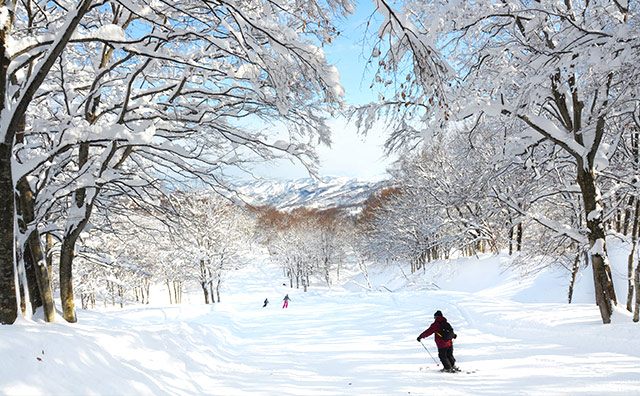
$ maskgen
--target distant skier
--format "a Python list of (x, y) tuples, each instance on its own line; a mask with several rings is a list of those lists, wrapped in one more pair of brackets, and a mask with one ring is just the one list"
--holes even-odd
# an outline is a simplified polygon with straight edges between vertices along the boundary
[(269, 302), (267, 298), (266, 300), (265, 298), (263, 308), (267, 306)]
[(288, 308), (288, 302), (291, 300), (289, 296), (287, 295), (289, 294), (286, 294), (283, 300), (284, 301), (283, 308), (284, 310), (284, 308)]
[(434, 334), (435, 342), (438, 348), (438, 355), (444, 367), (443, 371), (448, 372), (455, 372), (460, 370), (455, 364), (456, 361), (453, 355), (453, 339), (458, 338), (440, 310), (439, 310), (434, 313), (434, 322), (423, 332), (416, 338), (420, 343), (422, 339)]

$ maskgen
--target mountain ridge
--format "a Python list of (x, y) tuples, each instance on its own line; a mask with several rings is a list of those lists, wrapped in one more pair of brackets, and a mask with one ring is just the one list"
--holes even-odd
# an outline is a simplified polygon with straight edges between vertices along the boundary
[(329, 176), (325, 176), (317, 179), (309, 178), (282, 181), (264, 179), (248, 181), (237, 186), (236, 190), (246, 203), (256, 206), (272, 206), (279, 210), (292, 210), (298, 208), (328, 209), (332, 208), (345, 209), (351, 211), (359, 211), (370, 196), (385, 186), (389, 181), (374, 181), (352, 178)]

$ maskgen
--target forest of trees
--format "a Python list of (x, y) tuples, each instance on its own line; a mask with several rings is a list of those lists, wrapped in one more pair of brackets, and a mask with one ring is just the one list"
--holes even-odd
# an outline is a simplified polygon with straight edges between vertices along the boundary
[[(569, 281), (585, 266), (593, 268), (595, 297), (604, 323), (610, 323), (614, 304), (623, 303), (640, 320), (640, 268), (637, 261), (640, 208), (640, 9), (639, 1), (554, 1), (372, 0), (383, 22), (371, 30), (369, 64), (377, 70), (371, 89), (379, 92), (379, 100), (352, 110), (346, 107), (337, 69), (328, 63), (321, 48), (339, 36), (338, 21), (353, 11), (354, 0), (273, 0), (101, 1), (85, 0), (54, 2), (27, 0), (2, 2), (0, 100), (0, 323), (12, 324), (19, 315), (42, 309), (46, 321), (54, 321), (54, 297), (59, 292), (63, 319), (76, 322), (75, 298), (88, 308), (99, 302), (122, 305), (131, 300), (148, 303), (151, 283), (165, 282), (172, 302), (180, 302), (185, 281), (199, 283), (206, 303), (220, 301), (226, 273), (242, 264), (247, 248), (261, 243), (289, 278), (291, 287), (309, 287), (312, 276), (331, 286), (347, 264), (366, 274), (369, 263), (406, 262), (414, 273), (435, 260), (462, 254), (509, 251), (521, 262), (546, 260), (566, 267)], [(387, 151), (403, 154), (389, 172), (388, 188), (375, 194), (358, 215), (338, 210), (247, 208), (234, 193), (230, 169), (250, 171), (251, 165), (283, 157), (296, 159), (313, 173), (317, 164), (315, 145), (331, 143), (327, 119), (348, 111), (363, 134), (382, 121), (388, 128)], [(614, 291), (606, 237), (624, 239), (630, 246), (627, 292)]]
[(74, 0), (57, 2), (30, 0), (2, 2), (0, 93), (0, 203), (0, 323), (13, 323), (20, 311), (44, 307), (46, 321), (55, 319), (47, 263), (56, 267), (64, 320), (75, 322), (73, 264), (81, 248), (83, 232), (100, 227), (112, 233), (113, 215), (143, 210), (164, 219), (172, 217), (167, 197), (171, 192), (205, 186), (224, 194), (230, 184), (227, 169), (247, 169), (251, 164), (281, 157), (294, 158), (312, 170), (317, 161), (312, 143), (329, 143), (329, 130), (324, 120), (342, 105), (343, 92), (336, 69), (327, 63), (321, 48), (339, 33), (333, 24), (337, 17), (351, 9), (350, 1), (334, 0), (315, 2), (254, 0), (120, 1)]
[[(612, 280), (606, 241), (608, 226), (615, 216), (623, 229), (626, 221), (634, 251), (637, 234), (633, 226), (638, 196), (638, 157), (640, 58), (639, 2), (627, 0), (602, 1), (489, 1), (485, 2), (404, 0), (399, 2), (376, 0), (378, 10), (384, 18), (370, 57), (378, 66), (377, 83), (388, 88), (378, 102), (357, 110), (356, 118), (365, 132), (380, 117), (390, 120), (387, 150), (406, 151), (424, 145), (427, 157), (447, 146), (452, 160), (442, 164), (449, 170), (438, 183), (461, 205), (445, 208), (447, 215), (473, 225), (473, 233), (491, 245), (494, 238), (490, 225), (478, 221), (492, 209), (464, 201), (469, 196), (489, 197), (501, 203), (503, 222), (510, 230), (523, 222), (535, 222), (546, 229), (557, 245), (568, 245), (578, 263), (585, 259), (593, 269), (596, 300), (604, 323), (609, 323), (617, 300)], [(450, 190), (446, 183), (457, 175), (464, 178), (470, 168), (461, 168), (461, 161), (472, 169), (470, 191)], [(638, 321), (638, 301), (634, 313)]]

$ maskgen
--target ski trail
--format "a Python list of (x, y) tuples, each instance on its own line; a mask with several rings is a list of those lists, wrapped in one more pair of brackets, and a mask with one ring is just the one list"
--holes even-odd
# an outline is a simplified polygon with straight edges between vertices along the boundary
[[(286, 288), (293, 300), (290, 308), (283, 310), (276, 305), (264, 310), (249, 309), (235, 317), (246, 343), (240, 346), (244, 354), (253, 356), (256, 363), (250, 367), (257, 374), (247, 394), (264, 394), (264, 387), (276, 386), (279, 395), (393, 395), (400, 394), (427, 395), (438, 389), (457, 395), (536, 394), (581, 395), (596, 394), (605, 387), (593, 386), (592, 375), (583, 370), (597, 370), (598, 359), (628, 367), (640, 364), (638, 357), (622, 354), (594, 354), (581, 351), (578, 344), (559, 342), (562, 338), (541, 333), (541, 329), (560, 336), (565, 329), (560, 333), (540, 317), (540, 306), (515, 303), (470, 293), (427, 290), (407, 292), (359, 293), (313, 286), (308, 293)], [(439, 308), (454, 326), (459, 337), (454, 342), (458, 365), (474, 375), (455, 375), (422, 368), (436, 366), (414, 338), (432, 322), (434, 313)], [(608, 384), (608, 393), (622, 394), (635, 386), (619, 383), (626, 373), (616, 374), (613, 370), (598, 376), (598, 383)], [(431, 337), (425, 344), (437, 361), (437, 351)], [(566, 387), (567, 381), (578, 385)], [(264, 281), (277, 284), (279, 280)]]

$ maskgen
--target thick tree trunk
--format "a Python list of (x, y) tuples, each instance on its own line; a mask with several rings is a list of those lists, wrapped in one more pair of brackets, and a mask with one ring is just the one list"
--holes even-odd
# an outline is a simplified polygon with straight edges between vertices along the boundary
[[(93, 194), (87, 194), (87, 187), (79, 187), (74, 193), (70, 209), (70, 213), (62, 244), (60, 256), (60, 293), (64, 319), (74, 324), (77, 320), (75, 311), (72, 281), (73, 281), (73, 272), (72, 270), (75, 253), (75, 246), (82, 231), (86, 226), (92, 213), (93, 201), (100, 191), (93, 191)], [(89, 143), (81, 143), (78, 152), (78, 163), (81, 169), (88, 162), (89, 154)]]
[[(13, 134), (6, 131), (7, 135), (0, 139), (0, 324), (13, 324), (18, 314), (18, 302), (16, 294), (16, 282), (14, 248), (14, 191), (12, 175), (12, 160)], [(5, 109), (8, 83), (7, 72), (10, 62), (6, 49), (6, 45), (12, 22), (8, 18), (0, 29), (0, 115)], [(10, 4), (3, 0), (0, 5), (5, 6)], [(2, 123), (8, 122), (3, 117)]]
[(600, 310), (603, 323), (610, 323), (613, 311), (613, 307), (617, 302), (608, 260), (608, 256), (606, 246), (605, 231), (602, 216), (603, 206), (595, 182), (594, 174), (592, 169), (586, 170), (580, 164), (578, 167), (578, 183), (580, 186), (585, 210), (590, 248), (591, 261), (593, 272), (596, 302)]
[(209, 292), (207, 282), (203, 282), (200, 282), (201, 286), (202, 287), (205, 299), (205, 304), (210, 304)]
[[(16, 293), (16, 280), (14, 254), (14, 191), (12, 179), (11, 164), (11, 146), (0, 142), (0, 323), (5, 324), (11, 324), (15, 322), (18, 314), (18, 303)], [(4, 54), (4, 50), (2, 48), (0, 56)]]
[[(73, 284), (73, 262), (75, 255), (75, 246), (82, 230), (84, 229), (88, 221), (91, 211), (92, 205), (86, 204), (83, 212), (82, 210), (83, 218), (78, 223), (70, 226), (63, 238), (60, 255), (59, 273), (60, 293), (63, 317), (67, 322), (75, 323), (77, 320), (74, 303)], [(78, 204), (78, 208), (71, 208), (80, 211), (81, 206), (79, 202), (84, 202), (85, 197), (85, 193), (84, 189), (80, 189), (80, 193), (76, 192), (76, 201)]]
[(22, 266), (25, 272), (26, 286), (28, 290), (32, 310), (31, 314), (35, 313), (37, 309), (43, 306), (43, 303), (38, 285), (36, 269), (29, 251), (28, 242), (24, 249), (18, 251), (17, 258), (18, 265)]
[(40, 243), (38, 231), (37, 229), (30, 234), (28, 247), (34, 266), (37, 284), (42, 302), (44, 313), (44, 319), (48, 322), (55, 322), (55, 307), (50, 280), (49, 272), (43, 256), (42, 247)]
[(59, 275), (60, 289), (60, 295), (63, 314), (63, 318), (68, 322), (73, 323), (77, 322), (74, 304), (74, 300), (72, 280), (72, 265), (74, 256), (75, 240), (72, 240), (70, 234), (63, 239), (60, 255)]

